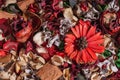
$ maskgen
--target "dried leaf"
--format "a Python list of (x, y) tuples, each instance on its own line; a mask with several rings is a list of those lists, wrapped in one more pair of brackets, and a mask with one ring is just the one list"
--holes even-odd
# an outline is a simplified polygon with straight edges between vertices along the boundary
[(4, 11), (0, 11), (0, 19), (4, 18), (7, 19), (12, 19), (13, 17), (17, 17), (17, 15), (15, 14), (11, 14)]
[(98, 72), (96, 72), (92, 74), (91, 79), (92, 80), (101, 80), (101, 78)]
[(7, 55), (3, 57), (0, 57), (0, 63), (9, 63), (7, 62), (11, 61), (12, 55), (10, 54)]
[(49, 63), (46, 64), (41, 68), (40, 69), (37, 73), (37, 74), (41, 79), (42, 80), (56, 80), (63, 75), (62, 74), (62, 73), (60, 69), (56, 66), (52, 65)]
[(20, 65), (17, 63), (15, 65), (15, 69), (16, 73), (19, 73), (21, 69)]
[(105, 39), (104, 43), (104, 46), (107, 47), (111, 41), (111, 38), (109, 34), (105, 34), (107, 35), (104, 35), (104, 41)]
[(26, 11), (29, 5), (34, 3), (36, 1), (34, 0), (25, 0), (21, 1), (17, 3), (20, 9), (24, 12)]

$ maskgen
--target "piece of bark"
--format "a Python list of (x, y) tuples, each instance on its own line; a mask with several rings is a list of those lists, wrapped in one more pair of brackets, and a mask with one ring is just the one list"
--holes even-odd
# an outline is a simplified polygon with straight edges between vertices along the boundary
[(20, 9), (24, 12), (26, 11), (29, 5), (34, 3), (36, 1), (34, 0), (25, 0), (21, 1), (17, 3)]
[(41, 80), (56, 80), (62, 76), (62, 72), (61, 71), (58, 67), (53, 65), (49, 63), (46, 63), (42, 68), (41, 67), (37, 73), (37, 76), (40, 77)]
[(8, 63), (11, 59), (12, 55), (10, 54), (9, 54), (4, 57), (0, 57), (0, 63)]
[(13, 19), (11, 18), (18, 16), (15, 14), (11, 14), (7, 12), (3, 11), (0, 11), (0, 19), (4, 18), (7, 19)]

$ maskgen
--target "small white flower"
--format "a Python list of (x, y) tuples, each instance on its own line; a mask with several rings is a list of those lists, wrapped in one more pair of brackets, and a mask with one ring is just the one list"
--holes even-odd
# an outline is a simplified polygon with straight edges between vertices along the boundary
[(120, 10), (119, 9), (119, 7), (120, 6), (116, 5), (116, 3), (117, 5), (116, 0), (111, 1), (108, 5), (108, 9), (107, 7), (108, 10), (112, 9), (116, 11)]

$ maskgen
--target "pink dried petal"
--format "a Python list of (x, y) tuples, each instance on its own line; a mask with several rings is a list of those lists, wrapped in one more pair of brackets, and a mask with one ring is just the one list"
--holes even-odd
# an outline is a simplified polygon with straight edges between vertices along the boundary
[(33, 50), (33, 46), (31, 42), (29, 40), (27, 43), (26, 53), (28, 53), (28, 52)]
[(7, 42), (3, 44), (3, 49), (7, 51), (13, 50), (17, 51), (18, 47), (18, 42), (10, 41), (8, 40)]

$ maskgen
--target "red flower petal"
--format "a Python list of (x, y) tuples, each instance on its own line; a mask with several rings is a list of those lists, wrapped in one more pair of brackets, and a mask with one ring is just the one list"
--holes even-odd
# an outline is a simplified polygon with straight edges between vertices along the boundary
[(75, 26), (75, 29), (78, 35), (78, 39), (81, 35), (80, 36), (79, 26)]
[(95, 33), (96, 28), (95, 27), (91, 27), (88, 32), (86, 36), (87, 38), (87, 39), (94, 35)]
[(73, 59), (76, 55), (77, 57), (78, 51), (76, 50), (73, 52), (72, 53), (70, 56), (70, 59)]
[(79, 33), (78, 35), (75, 29), (76, 28), (71, 28), (72, 31), (77, 38), (79, 38)]
[(87, 59), (88, 61), (87, 56), (89, 56), (85, 54), (87, 53), (83, 50), (81, 50), (82, 54), (82, 57), (81, 57), (84, 62), (87, 63)]
[(93, 41), (100, 39), (102, 39), (102, 36), (99, 35), (102, 33), (99, 32), (87, 39), (88, 42)]
[(90, 48), (86, 48), (86, 49), (91, 56), (94, 60), (97, 60), (97, 56), (96, 55)]

